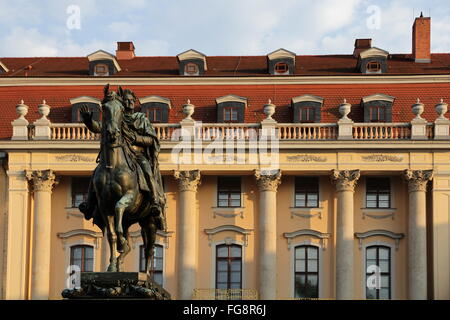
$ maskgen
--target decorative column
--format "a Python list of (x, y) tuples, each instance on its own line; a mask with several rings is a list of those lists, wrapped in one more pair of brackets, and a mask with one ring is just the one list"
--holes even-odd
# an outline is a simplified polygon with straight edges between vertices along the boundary
[(354, 299), (353, 291), (354, 287), (353, 259), (354, 247), (354, 192), (357, 181), (360, 176), (360, 170), (333, 170), (331, 177), (336, 186), (337, 196), (337, 216), (336, 239), (336, 299), (341, 300)]
[(175, 171), (174, 174), (175, 179), (178, 180), (179, 192), (178, 235), (178, 292), (177, 299), (185, 300), (192, 299), (193, 291), (196, 287), (197, 261), (198, 256), (197, 247), (197, 240), (198, 234), (197, 230), (198, 220), (198, 215), (196, 205), (196, 195), (201, 176), (199, 170), (192, 170), (190, 171)]
[(281, 169), (274, 172), (266, 172), (255, 170), (255, 175), (259, 191), (259, 286), (259, 291), (260, 299), (265, 300), (271, 300), (276, 299), (277, 293), (277, 270), (276, 265), (277, 261), (276, 256), (277, 229), (276, 218), (277, 207), (276, 202), (277, 189), (281, 181)]
[(412, 170), (406, 169), (404, 173), (405, 180), (408, 182), (409, 200), (408, 247), (408, 269), (409, 291), (409, 299), (420, 300), (427, 299), (427, 249), (426, 226), (426, 190), (427, 182), (433, 178), (433, 170)]
[(50, 258), (51, 238), (51, 196), (52, 188), (58, 183), (55, 180), (55, 175), (52, 170), (36, 170), (34, 171), (26, 171), (26, 178), (30, 181), (34, 195), (34, 218), (33, 241), (31, 285), (31, 299), (49, 299)]

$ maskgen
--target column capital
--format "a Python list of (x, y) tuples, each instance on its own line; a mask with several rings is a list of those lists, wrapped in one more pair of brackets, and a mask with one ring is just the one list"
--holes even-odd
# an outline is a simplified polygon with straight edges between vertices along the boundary
[(337, 192), (338, 191), (354, 191), (357, 181), (360, 177), (360, 171), (361, 170), (358, 169), (354, 170), (332, 170), (331, 177), (331, 178), (336, 185)]
[(33, 192), (40, 191), (44, 191), (51, 192), (53, 187), (57, 185), (60, 182), (56, 178), (55, 174), (54, 174), (53, 170), (50, 169), (46, 170), (26, 170), (25, 175), (28, 181), (32, 183)]
[(433, 170), (414, 170), (406, 169), (404, 172), (404, 178), (408, 184), (408, 190), (409, 192), (418, 191), (426, 191), (426, 188), (427, 182), (433, 178)]
[(254, 173), (257, 183), (259, 191), (274, 191), (276, 192), (278, 187), (281, 182), (281, 171), (279, 168), (278, 170), (272, 171), (265, 171), (255, 170)]
[(201, 180), (200, 182), (201, 177), (200, 170), (194, 170), (180, 171), (174, 170), (173, 174), (175, 178), (178, 182), (179, 191), (192, 191), (197, 192), (198, 185), (201, 185)]

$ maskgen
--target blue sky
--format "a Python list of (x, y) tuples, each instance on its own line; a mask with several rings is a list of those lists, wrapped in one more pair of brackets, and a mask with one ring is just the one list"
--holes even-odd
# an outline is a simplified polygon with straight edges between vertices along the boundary
[(276, 0), (130, 0), (126, 1), (116, 0), (103, 1), (83, 0), (44, 0), (36, 1), (14, 0), (0, 0), (0, 57), (45, 56), (85, 56), (99, 49), (114, 53), (117, 41), (134, 41), (136, 54), (142, 56), (175, 55), (191, 48), (198, 50), (207, 55), (263, 55), (282, 47), (300, 54), (343, 54), (352, 52), (355, 38), (373, 38), (372, 44), (393, 53), (411, 53), (411, 30), (414, 19), (421, 11), (432, 18), (432, 52), (450, 52), (450, 0), (404, 0), (380, 1), (358, 0)]

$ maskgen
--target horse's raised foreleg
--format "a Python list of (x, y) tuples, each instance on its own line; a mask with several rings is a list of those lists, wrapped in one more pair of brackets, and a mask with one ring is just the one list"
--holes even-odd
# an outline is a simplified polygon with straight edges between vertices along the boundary
[[(115, 209), (115, 220), (116, 232), (119, 240), (122, 246), (126, 245), (126, 240), (123, 235), (124, 234), (123, 229), (122, 221), (123, 219), (123, 215), (125, 211), (128, 207), (131, 207), (134, 202), (136, 197), (136, 193), (133, 190), (126, 192), (116, 204)], [(123, 251), (125, 251), (125, 248), (123, 248)]]
[(108, 242), (109, 242), (110, 254), (110, 263), (107, 270), (109, 272), (116, 272), (117, 270), (117, 260), (116, 256), (117, 246), (117, 237), (114, 226), (114, 216), (107, 216), (107, 223), (106, 223)]

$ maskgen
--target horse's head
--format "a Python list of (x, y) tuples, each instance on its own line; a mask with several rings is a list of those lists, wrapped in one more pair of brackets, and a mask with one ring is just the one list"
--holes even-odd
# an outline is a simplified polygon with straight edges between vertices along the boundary
[(116, 143), (119, 138), (121, 134), (121, 126), (123, 119), (123, 114), (124, 108), (121, 100), (119, 96), (114, 96), (114, 99), (105, 99), (102, 103), (102, 118), (104, 131), (103, 132), (106, 136), (106, 141), (112, 144)]

